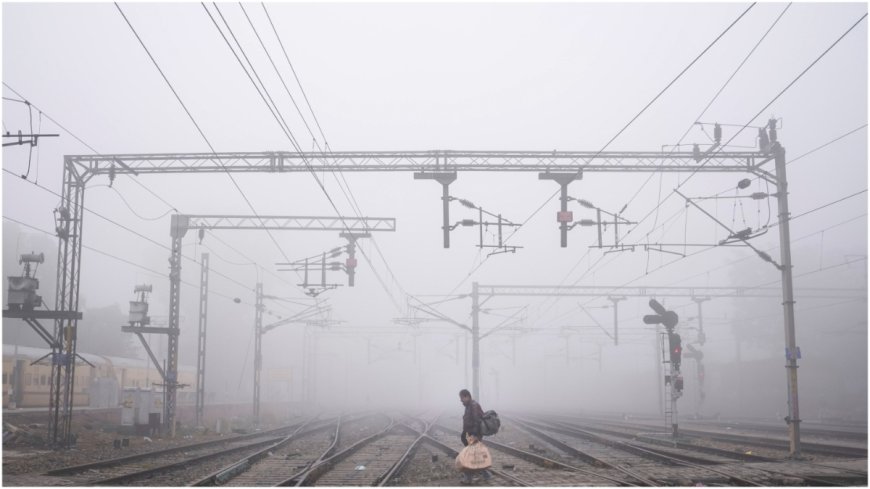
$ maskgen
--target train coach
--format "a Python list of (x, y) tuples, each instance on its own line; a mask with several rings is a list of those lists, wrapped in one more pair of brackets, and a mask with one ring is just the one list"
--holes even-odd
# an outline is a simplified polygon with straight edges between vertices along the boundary
[[(124, 389), (148, 389), (162, 392), (162, 380), (158, 372), (147, 359), (141, 359), (98, 355), (79, 352), (81, 358), (77, 359), (74, 382), (73, 407), (113, 408), (120, 405)], [(46, 349), (4, 344), (2, 377), (3, 383), (3, 408), (47, 408), (49, 404), (50, 384), (50, 350)], [(179, 365), (178, 370), (179, 381), (182, 385), (177, 392), (177, 403), (182, 405), (195, 403), (195, 367)]]

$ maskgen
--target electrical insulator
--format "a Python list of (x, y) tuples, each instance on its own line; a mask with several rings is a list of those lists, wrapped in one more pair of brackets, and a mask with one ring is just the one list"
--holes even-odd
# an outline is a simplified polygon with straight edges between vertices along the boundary
[(204, 228), (200, 228), (198, 231), (198, 235), (199, 243), (201, 244), (205, 234), (205, 230)]
[(694, 144), (693, 147), (693, 158), (694, 158), (696, 162), (700, 162), (701, 158), (700, 149), (698, 144)]
[(752, 233), (752, 229), (751, 228), (747, 228), (737, 232), (733, 235), (734, 238), (743, 240), (748, 238), (751, 234)]
[(461, 222), (462, 226), (464, 226), (468, 227), (476, 225), (476, 223), (474, 220), (470, 219), (463, 219)]
[(748, 188), (751, 184), (751, 180), (747, 178), (743, 178), (745, 179), (740, 180), (737, 185), (738, 189), (743, 189)]
[(721, 143), (722, 131), (721, 127), (717, 122), (714, 126), (714, 139), (717, 145)]
[(764, 128), (759, 128), (759, 150), (763, 152), (767, 152), (769, 147), (770, 143), (768, 136)]
[(769, 137), (771, 143), (776, 142), (777, 140), (776, 119), (770, 119), (768, 123)]
[(756, 192), (750, 195), (750, 197), (754, 200), (762, 200), (770, 196), (769, 195), (769, 194), (762, 192)]

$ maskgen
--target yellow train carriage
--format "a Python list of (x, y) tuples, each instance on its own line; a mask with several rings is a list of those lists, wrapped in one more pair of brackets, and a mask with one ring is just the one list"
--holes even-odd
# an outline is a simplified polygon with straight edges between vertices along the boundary
[[(73, 407), (115, 407), (119, 405), (122, 388), (127, 387), (161, 390), (162, 381), (157, 370), (151, 365), (150, 360), (96, 355), (82, 352), (78, 354), (91, 365), (78, 358), (75, 371)], [(48, 349), (3, 344), (3, 379), (3, 407), (36, 408), (49, 406), (51, 366)], [(178, 389), (178, 404), (193, 404), (195, 400), (195, 368), (190, 366), (179, 366), (178, 377), (183, 386)], [(13, 372), (16, 362), (19, 368), (18, 386), (13, 386)], [(12, 403), (13, 394), (17, 402)]]

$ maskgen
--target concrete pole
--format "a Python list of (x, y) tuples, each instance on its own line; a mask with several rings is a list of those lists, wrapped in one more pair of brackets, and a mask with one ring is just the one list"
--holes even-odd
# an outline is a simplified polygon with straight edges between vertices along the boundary
[(260, 420), (261, 371), (262, 369), (262, 321), (264, 308), (263, 301), (263, 283), (257, 283), (255, 288), (256, 292), (255, 307), (255, 325), (254, 366), (253, 371), (254, 375), (253, 384), (253, 420), (254, 426), (259, 426)]
[(614, 345), (618, 347), (618, 303), (627, 299), (624, 297), (608, 297), (608, 301), (609, 300), (613, 303), (614, 317)]
[(800, 420), (798, 398), (797, 361), (799, 353), (796, 343), (792, 267), (790, 244), (790, 233), (785, 151), (779, 143), (774, 141), (772, 146), (775, 161), (780, 241), (782, 286), (786, 351), (786, 364), (788, 399), (788, 415), (786, 419), (789, 430), (790, 457), (800, 457)]
[(479, 314), (480, 308), (479, 303), (478, 282), (473, 282), (472, 287), (472, 376), (472, 394), (474, 399), (479, 401), (479, 364), (480, 360), (479, 355)]
[(706, 301), (710, 300), (710, 297), (692, 297), (692, 300), (697, 303), (698, 307), (698, 329), (699, 327), (698, 343), (703, 346), (705, 342), (705, 334), (703, 326), (703, 320), (702, 303)]

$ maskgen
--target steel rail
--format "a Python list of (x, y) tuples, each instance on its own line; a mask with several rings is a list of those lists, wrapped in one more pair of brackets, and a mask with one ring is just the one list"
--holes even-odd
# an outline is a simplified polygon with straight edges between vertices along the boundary
[(314, 464), (308, 469), (279, 484), (280, 486), (291, 485), (298, 486), (311, 485), (336, 463), (348, 457), (367, 444), (384, 436), (392, 430), (395, 425), (395, 422), (391, 417), (386, 428), (374, 434), (360, 440), (346, 448), (325, 458)]
[(188, 444), (165, 449), (156, 450), (84, 464), (58, 468), (47, 471), (43, 475), (52, 476), (69, 475), (107, 467), (126, 464), (134, 461), (176, 453), (195, 449), (241, 441), (247, 439), (258, 438), (266, 435), (279, 433), (291, 429), (299, 425), (293, 425), (262, 432), (236, 436), (233, 437)]
[[(675, 465), (687, 466), (715, 473), (726, 477), (732, 481), (747, 485), (763, 487), (766, 485), (736, 476), (709, 466), (712, 461), (701, 459), (688, 455), (678, 455), (640, 446), (627, 442), (608, 438), (591, 432), (566, 425), (562, 423), (556, 423), (548, 428), (570, 436), (577, 436), (620, 448), (629, 452), (652, 459)], [(699, 460), (701, 463), (694, 462)]]
[[(586, 427), (588, 430), (601, 432), (616, 436), (624, 436), (638, 439), (646, 442), (664, 446), (669, 446), (733, 459), (744, 462), (778, 462), (782, 459), (773, 458), (742, 452), (736, 452), (725, 449), (693, 444), (684, 442), (677, 440), (665, 440), (641, 434), (630, 435), (617, 431), (606, 430), (595, 427)], [(689, 430), (680, 429), (680, 436), (699, 438), (702, 437), (712, 438), (707, 432), (702, 435), (695, 434)], [(605, 423), (613, 426), (620, 427), (620, 424)]]
[(228, 455), (239, 451), (258, 448), (261, 446), (271, 446), (281, 441), (284, 437), (276, 437), (263, 441), (235, 447), (194, 457), (163, 465), (124, 474), (91, 481), (88, 481), (87, 485), (126, 485), (131, 481), (138, 479), (149, 477), (156, 474), (164, 474), (168, 472), (220, 456)]
[[(285, 445), (293, 442), (303, 437), (313, 434), (331, 427), (333, 423), (339, 424), (339, 420), (335, 420), (327, 422), (320, 426), (309, 429), (305, 431), (301, 431), (308, 423), (303, 424), (295, 431), (283, 439), (271, 446), (269, 446), (243, 459), (239, 460), (208, 475), (188, 485), (191, 486), (201, 486), (222, 485), (241, 473), (247, 471), (258, 461), (268, 456), (270, 452)], [(308, 422), (315, 422), (313, 419)]]
[[(807, 483), (814, 486), (826, 486), (851, 487), (856, 485), (856, 478), (843, 475), (816, 475), (810, 476), (786, 472), (760, 467), (755, 467), (759, 470), (786, 477), (798, 478)], [(863, 485), (866, 485), (867, 478), (865, 473), (863, 476)], [(842, 482), (836, 481), (831, 479), (842, 479)], [(858, 482), (862, 482), (860, 477)]]
[[(752, 443), (756, 446), (788, 451), (788, 441), (773, 439), (769, 437), (762, 437), (706, 431), (704, 430), (680, 428), (681, 435), (696, 437), (704, 437), (719, 441), (734, 443)], [(840, 456), (848, 458), (867, 458), (867, 448), (854, 447), (802, 441), (802, 449), (806, 452), (824, 455)], [(633, 425), (610, 422), (604, 423), (617, 427), (625, 427)], [(743, 461), (774, 461), (774, 459), (764, 460), (750, 457)], [(597, 431), (607, 431), (596, 427), (588, 428)], [(686, 448), (696, 449), (695, 445)], [(614, 435), (619, 432), (609, 432)]]
[(522, 429), (542, 439), (561, 450), (575, 457), (597, 465), (615, 470), (641, 482), (643, 485), (652, 486), (658, 486), (661, 485), (625, 467), (611, 463), (588, 454), (553, 437), (531, 426), (526, 422), (515, 419), (510, 419)]
[[(508, 480), (520, 486), (530, 487), (535, 485), (535, 484), (508, 474), (503, 471), (493, 468), (488, 470), (498, 477)], [(424, 441), (442, 450), (450, 456), (454, 458), (458, 456), (459, 452), (431, 436), (427, 434), (424, 438)]]
[[(624, 480), (601, 474), (589, 470), (574, 466), (506, 445), (488, 439), (485, 444), (490, 447), (496, 448), (502, 451), (546, 468), (558, 467), (564, 470), (581, 473), (592, 476), (597, 477), (621, 484), (635, 486), (637, 485)], [(435, 427), (444, 432), (450, 434), (458, 436), (462, 434), (458, 431), (436, 424)]]
[[(420, 434), (395, 464), (384, 474), (378, 477), (376, 484), (378, 487), (382, 487), (386, 485), (396, 476), (401, 472), (410, 461), (412, 456), (420, 446), (425, 436), (425, 431), (429, 431), (427, 427), (422, 434)], [(416, 430), (408, 425), (401, 424), (409, 430), (416, 432)]]

